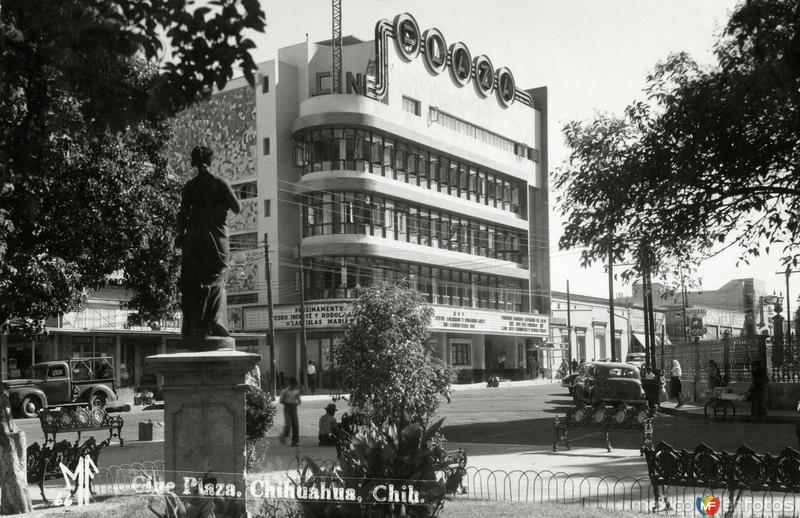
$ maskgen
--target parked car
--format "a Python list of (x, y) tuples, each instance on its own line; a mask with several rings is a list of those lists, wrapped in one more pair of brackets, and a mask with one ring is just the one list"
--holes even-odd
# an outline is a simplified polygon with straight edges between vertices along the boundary
[(114, 371), (109, 358), (82, 358), (36, 363), (26, 370), (26, 379), (8, 380), (10, 402), (12, 410), (24, 417), (36, 417), (40, 409), (67, 406), (86, 406), (90, 408), (104, 408), (107, 401), (117, 399)]
[(574, 383), (573, 397), (576, 403), (594, 406), (598, 404), (612, 405), (627, 404), (636, 406), (646, 403), (645, 396), (642, 387), (639, 368), (627, 363), (597, 362), (584, 364), (580, 369)]
[(646, 353), (642, 352), (633, 352), (626, 355), (625, 363), (628, 363), (636, 366), (640, 369), (642, 369), (646, 362)]
[(561, 386), (568, 389), (569, 394), (572, 395), (574, 388), (573, 384), (577, 376), (577, 372), (568, 374), (562, 378), (561, 382)]

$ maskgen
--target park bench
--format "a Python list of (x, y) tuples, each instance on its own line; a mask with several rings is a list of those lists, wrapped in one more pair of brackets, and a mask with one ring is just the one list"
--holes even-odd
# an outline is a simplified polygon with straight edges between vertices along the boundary
[[(26, 467), (28, 484), (38, 484), (43, 501), (48, 502), (44, 490), (44, 483), (47, 479), (64, 477), (61, 468), (62, 463), (71, 472), (76, 472), (79, 461), (87, 455), (91, 458), (95, 465), (99, 465), (99, 456), (102, 449), (110, 443), (110, 438), (98, 443), (94, 438), (90, 437), (82, 445), (78, 439), (74, 443), (64, 440), (49, 447), (47, 441), (43, 447), (36, 442), (29, 446), (26, 451), (27, 466)], [(71, 495), (73, 495), (78, 488), (76, 479)], [(90, 482), (90, 492), (94, 493)]]
[(441, 468), (444, 475), (445, 491), (445, 495), (466, 494), (467, 490), (463, 483), (463, 479), (466, 474), (467, 453), (461, 448), (455, 450), (445, 451), (445, 456), (443, 460)]
[(555, 440), (553, 444), (553, 451), (557, 452), (559, 442), (563, 442), (567, 449), (571, 449), (569, 442), (568, 433), (570, 429), (579, 429), (584, 431), (604, 434), (607, 451), (612, 452), (610, 437), (611, 432), (637, 432), (642, 435), (643, 447), (652, 446), (654, 411), (645, 407), (614, 407), (606, 406), (590, 408), (574, 406), (570, 408), (564, 418), (556, 416), (553, 423), (555, 434)]
[(61, 410), (44, 409), (38, 415), (45, 438), (45, 445), (51, 442), (55, 444), (57, 434), (63, 432), (76, 432), (80, 442), (82, 432), (90, 431), (109, 430), (109, 441), (115, 437), (119, 440), (120, 446), (124, 446), (124, 439), (120, 436), (124, 421), (121, 416), (111, 416), (101, 408), (93, 408), (91, 411), (81, 407), (65, 408)]
[(737, 505), (744, 491), (770, 493), (800, 493), (800, 452), (788, 447), (782, 450), (778, 455), (760, 454), (745, 445), (740, 446), (736, 453), (719, 452), (702, 443), (691, 452), (684, 450), (677, 450), (665, 442), (661, 442), (656, 446), (643, 448), (655, 499), (654, 511), (659, 509), (662, 499), (667, 510), (671, 509), (671, 505), (665, 496), (670, 486), (700, 488), (704, 490), (724, 490), (728, 495), (730, 508), (726, 509), (725, 516), (733, 515)]

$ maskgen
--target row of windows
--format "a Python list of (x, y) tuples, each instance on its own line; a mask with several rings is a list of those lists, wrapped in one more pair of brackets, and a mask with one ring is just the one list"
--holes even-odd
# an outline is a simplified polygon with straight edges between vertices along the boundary
[(338, 234), (364, 234), (388, 239), (455, 251), (468, 254), (514, 262), (527, 269), (527, 233), (483, 222), (446, 212), (408, 204), (390, 198), (357, 192), (326, 192), (305, 196), (303, 203), (303, 237)]
[(433, 122), (459, 133), (501, 149), (510, 153), (514, 153), (518, 150), (519, 146), (516, 142), (501, 136), (468, 122), (441, 111), (434, 107), (429, 108), (429, 119)]
[(306, 299), (345, 298), (356, 298), (358, 289), (382, 282), (408, 282), (412, 288), (423, 294), (429, 303), (455, 306), (523, 312), (528, 310), (528, 280), (514, 279), (454, 269), (435, 267), (376, 257), (316, 257), (304, 259)]
[(525, 182), (485, 170), (425, 148), (389, 138), (379, 132), (345, 128), (308, 130), (296, 143), (296, 164), (303, 174), (320, 171), (337, 170), (351, 170), (368, 172), (420, 187), (514, 213), (523, 217)]

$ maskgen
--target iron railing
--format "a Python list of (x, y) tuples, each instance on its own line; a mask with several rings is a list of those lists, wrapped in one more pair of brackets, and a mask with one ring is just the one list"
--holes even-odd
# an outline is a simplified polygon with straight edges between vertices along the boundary
[[(718, 497), (721, 508), (716, 516), (778, 518), (800, 518), (800, 494), (792, 493), (743, 491), (737, 493), (738, 502), (734, 513), (726, 514), (730, 495), (727, 491), (696, 487), (660, 487), (661, 501), (656, 501), (649, 477), (597, 475), (593, 476), (579, 475), (556, 471), (515, 470), (511, 471), (467, 467), (464, 479), (465, 493), (450, 497), (456, 500), (508, 501), (524, 504), (561, 504), (646, 514), (656, 513), (660, 515), (698, 517), (697, 499)], [(163, 461), (150, 461), (100, 468), (93, 480), (93, 492), (99, 496), (122, 496), (140, 493), (158, 493), (158, 484), (172, 481), (178, 475), (165, 472)], [(296, 473), (298, 459), (285, 470), (278, 470), (288, 475)], [(318, 464), (328, 464), (330, 460), (319, 460)], [(155, 485), (151, 488), (145, 487), (148, 481)]]

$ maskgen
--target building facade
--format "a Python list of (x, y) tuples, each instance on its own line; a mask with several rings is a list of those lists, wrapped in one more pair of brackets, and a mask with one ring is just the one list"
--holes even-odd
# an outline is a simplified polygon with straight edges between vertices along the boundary
[[(207, 102), (181, 113), (175, 124), (176, 137), (173, 160), (179, 170), (191, 174), (187, 155), (196, 144), (204, 143), (216, 150), (212, 170), (228, 179), (246, 206), (230, 223), (233, 258), (228, 294), (229, 325), (241, 332), (260, 334), (268, 330), (266, 264), (270, 265), (276, 337), (275, 369), (285, 377), (298, 375), (304, 356), (322, 366), (324, 384), (328, 353), (342, 333), (343, 315), (359, 289), (382, 281), (404, 281), (423, 294), (435, 312), (431, 342), (447, 362), (460, 370), (462, 380), (483, 379), (487, 371), (495, 371), (502, 356), (507, 376), (524, 372), (531, 353), (544, 346), (550, 330), (547, 139), (547, 89), (518, 89), (512, 72), (458, 42), (450, 44), (436, 28), (423, 30), (412, 16), (403, 13), (392, 21), (382, 20), (376, 24), (374, 42), (343, 37), (341, 84), (337, 93), (332, 70), (332, 42), (303, 43), (278, 50), (276, 59), (260, 64), (256, 88), (234, 81)], [(300, 325), (301, 285), (306, 306), (305, 356)], [(263, 372), (269, 367), (269, 353), (263, 340), (259, 341)]]
[[(615, 301), (614, 339), (612, 343), (610, 324), (610, 309), (608, 299), (570, 293), (569, 299), (566, 293), (553, 291), (552, 299), (551, 341), (564, 350), (564, 356), (578, 361), (609, 360), (612, 356), (611, 346), (614, 344), (617, 361), (623, 361), (629, 352), (644, 352), (646, 343), (644, 319), (644, 311), (642, 305), (636, 305), (629, 301)], [(656, 347), (660, 347), (662, 332), (666, 318), (666, 309), (655, 306), (654, 312)], [(664, 343), (668, 343), (669, 337), (664, 333)]]

